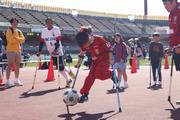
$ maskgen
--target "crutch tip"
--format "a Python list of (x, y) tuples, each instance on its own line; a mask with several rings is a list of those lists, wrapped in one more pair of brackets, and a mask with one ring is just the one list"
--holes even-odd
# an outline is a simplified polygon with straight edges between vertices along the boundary
[(120, 108), (119, 107), (118, 112), (122, 112), (122, 109)]
[(62, 88), (58, 87), (58, 91), (59, 90)]
[(33, 85), (31, 89), (34, 89), (34, 87)]
[(169, 95), (168, 97), (168, 101), (171, 101), (171, 97)]

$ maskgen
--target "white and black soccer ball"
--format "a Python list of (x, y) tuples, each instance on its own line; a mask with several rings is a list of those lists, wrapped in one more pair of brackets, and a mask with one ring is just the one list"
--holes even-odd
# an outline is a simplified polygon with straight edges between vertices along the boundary
[(76, 90), (72, 89), (66, 89), (64, 92), (63, 96), (63, 100), (65, 104), (69, 106), (73, 106), (77, 104), (79, 100), (79, 96)]

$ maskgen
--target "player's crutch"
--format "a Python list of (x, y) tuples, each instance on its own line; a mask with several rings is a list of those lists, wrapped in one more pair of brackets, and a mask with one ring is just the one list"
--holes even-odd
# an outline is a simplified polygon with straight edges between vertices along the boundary
[(118, 112), (122, 112), (120, 103), (120, 99), (118, 87), (120, 87), (118, 85), (118, 81), (116, 75), (116, 70), (114, 64), (113, 66), (113, 70), (115, 82), (116, 91), (117, 95), (117, 110)]

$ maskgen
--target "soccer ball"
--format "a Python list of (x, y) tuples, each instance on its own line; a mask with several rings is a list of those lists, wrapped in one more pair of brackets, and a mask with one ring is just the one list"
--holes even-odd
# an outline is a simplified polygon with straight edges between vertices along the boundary
[(79, 96), (76, 90), (72, 89), (68, 89), (64, 91), (63, 98), (64, 103), (69, 106), (73, 106), (77, 104), (79, 99)]

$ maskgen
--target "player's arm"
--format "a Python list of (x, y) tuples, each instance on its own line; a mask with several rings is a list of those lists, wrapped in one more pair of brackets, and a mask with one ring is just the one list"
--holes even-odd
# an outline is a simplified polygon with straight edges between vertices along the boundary
[(101, 45), (102, 43), (101, 53), (105, 53), (108, 52), (109, 58), (109, 63), (112, 64), (113, 64), (113, 56), (112, 58), (113, 54), (113, 49), (110, 43), (105, 40), (102, 40), (102, 41)]
[(58, 49), (60, 45), (59, 41), (60, 41), (62, 37), (61, 38), (61, 33), (59, 28), (57, 28), (57, 30), (55, 32), (56, 40), (55, 47), (55, 51), (57, 51), (57, 49)]

